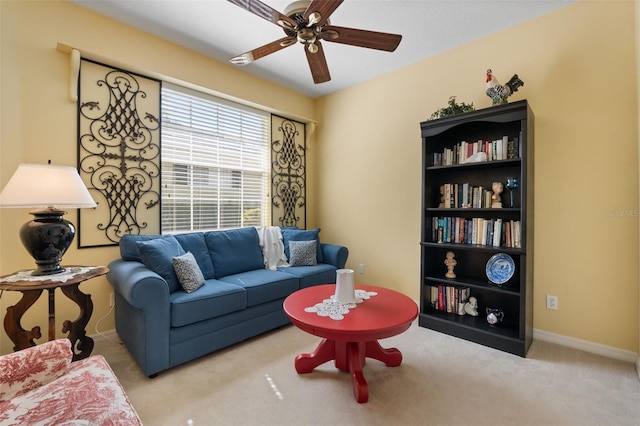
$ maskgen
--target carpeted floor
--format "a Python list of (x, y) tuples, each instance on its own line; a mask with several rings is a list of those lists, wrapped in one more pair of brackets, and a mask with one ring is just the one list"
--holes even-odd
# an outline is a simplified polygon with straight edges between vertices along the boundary
[(295, 355), (314, 351), (319, 339), (290, 326), (269, 333), (159, 374), (154, 380), (144, 376), (114, 332), (94, 337), (96, 342), (94, 352), (104, 355), (119, 378), (133, 405), (146, 425), (186, 426), (190, 418), (194, 426), (221, 425), (537, 425), (640, 425), (640, 383), (634, 365), (541, 341), (534, 341), (525, 359), (419, 327), (414, 324), (406, 333), (380, 342), (385, 347), (396, 347), (403, 352), (403, 365), (390, 368), (376, 360), (368, 359), (364, 372), (369, 388), (369, 402), (360, 405), (354, 399), (349, 375), (335, 369), (332, 363), (323, 364), (310, 374), (298, 375), (293, 366)]

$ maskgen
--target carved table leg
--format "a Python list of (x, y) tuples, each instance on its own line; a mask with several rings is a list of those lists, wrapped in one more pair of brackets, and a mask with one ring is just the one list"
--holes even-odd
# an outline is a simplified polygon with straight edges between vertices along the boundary
[(301, 354), (296, 357), (295, 364), (296, 371), (300, 374), (312, 372), (316, 367), (328, 361), (335, 359), (335, 342), (327, 339), (323, 339), (312, 354)]
[(16, 351), (37, 345), (33, 340), (41, 337), (41, 330), (39, 326), (35, 326), (29, 331), (23, 329), (20, 322), (23, 315), (35, 302), (41, 296), (42, 290), (27, 290), (21, 291), (22, 297), (16, 305), (8, 307), (6, 315), (4, 319), (4, 328), (8, 335), (15, 345), (13, 349)]
[(78, 283), (74, 285), (66, 286), (61, 288), (65, 295), (76, 303), (80, 309), (80, 315), (75, 321), (65, 320), (63, 324), (62, 332), (69, 332), (68, 337), (72, 345), (72, 349), (74, 353), (73, 358), (73, 362), (89, 356), (94, 346), (94, 340), (86, 335), (86, 326), (92, 314), (93, 308), (93, 304), (90, 296), (80, 291)]
[(49, 326), (48, 331), (48, 340), (50, 341), (55, 340), (55, 288), (49, 288), (48, 291), (48, 322)]
[(386, 364), (386, 366), (391, 367), (399, 366), (402, 361), (402, 353), (396, 348), (392, 348), (386, 349), (382, 347), (377, 341), (370, 341), (366, 343), (366, 357), (376, 359)]
[(347, 345), (347, 354), (353, 390), (354, 395), (358, 403), (363, 403), (368, 401), (368, 385), (363, 373), (363, 358), (361, 351), (362, 346), (356, 342), (349, 342)]

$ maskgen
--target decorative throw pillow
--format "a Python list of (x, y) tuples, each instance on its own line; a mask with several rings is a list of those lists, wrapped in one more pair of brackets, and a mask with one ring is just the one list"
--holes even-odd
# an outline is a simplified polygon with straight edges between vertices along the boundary
[(144, 241), (136, 241), (140, 257), (145, 266), (158, 274), (165, 279), (169, 287), (169, 291), (173, 292), (181, 288), (174, 270), (172, 262), (173, 257), (182, 255), (186, 252), (181, 246), (174, 236), (167, 236)]
[(163, 238), (163, 235), (146, 235), (128, 234), (124, 234), (120, 240), (119, 245), (120, 252), (122, 260), (143, 262), (140, 256), (137, 244), (138, 241), (147, 241), (159, 238)]
[(215, 278), (214, 268), (208, 248), (205, 239), (205, 234), (202, 232), (190, 232), (192, 233), (177, 234), (175, 237), (186, 252), (191, 252), (193, 255), (205, 279), (210, 279)]
[(240, 273), (265, 268), (258, 232), (254, 226), (228, 230), (210, 231), (205, 233), (205, 240), (212, 260), (215, 278), (218, 278)]
[(177, 278), (185, 292), (190, 293), (201, 287), (205, 281), (203, 274), (196, 261), (194, 255), (190, 252), (188, 252), (183, 255), (174, 257), (172, 258), (173, 264)]
[(322, 263), (323, 259), (322, 252), (320, 248), (320, 240), (319, 236), (320, 228), (316, 228), (309, 230), (303, 230), (288, 228), (282, 228), (281, 232), (283, 236), (283, 241), (285, 249), (285, 254), (290, 261), (291, 257), (289, 247), (289, 242), (294, 241), (307, 241), (316, 240), (317, 247), (316, 248), (316, 258), (318, 263)]
[(316, 254), (317, 242), (316, 240), (309, 241), (289, 241), (290, 260), (289, 262), (291, 266), (312, 266), (317, 265), (317, 259)]

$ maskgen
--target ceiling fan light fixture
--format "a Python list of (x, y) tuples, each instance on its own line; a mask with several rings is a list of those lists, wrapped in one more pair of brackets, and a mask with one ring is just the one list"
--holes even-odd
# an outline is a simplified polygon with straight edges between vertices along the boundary
[(310, 53), (314, 53), (314, 54), (318, 52), (318, 46), (314, 43), (309, 43), (307, 47), (307, 48)]
[(316, 32), (311, 28), (302, 28), (298, 30), (297, 35), (297, 40), (301, 43), (305, 44), (306, 43), (314, 43), (316, 40)]
[(285, 20), (278, 20), (277, 23), (278, 25), (286, 30), (290, 30), (293, 31), (295, 30), (295, 27), (289, 22)]
[(314, 13), (311, 13), (308, 19), (308, 23), (307, 26), (309, 27), (313, 26), (317, 24), (321, 21), (322, 17), (321, 17), (320, 13), (316, 12), (312, 12)]
[(252, 62), (253, 60), (251, 53), (249, 52), (250, 53), (245, 53), (232, 58), (229, 60), (232, 64), (242, 66), (246, 65)]

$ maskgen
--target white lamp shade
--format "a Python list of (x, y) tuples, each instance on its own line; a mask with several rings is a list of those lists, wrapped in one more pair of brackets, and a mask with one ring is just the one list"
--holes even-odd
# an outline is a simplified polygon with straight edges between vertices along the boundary
[(96, 204), (75, 168), (67, 166), (21, 163), (0, 195), (0, 207), (27, 208), (83, 208), (96, 207)]

